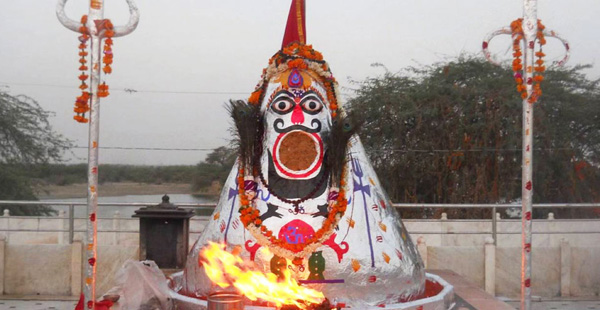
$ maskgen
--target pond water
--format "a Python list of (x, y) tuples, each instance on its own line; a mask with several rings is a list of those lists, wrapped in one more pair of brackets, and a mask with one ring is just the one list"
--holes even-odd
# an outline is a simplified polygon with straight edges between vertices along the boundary
[[(124, 196), (104, 197), (98, 197), (99, 203), (146, 203), (149, 205), (155, 205), (161, 203), (163, 195), (128, 195)], [(120, 211), (121, 217), (129, 217), (134, 214), (134, 211), (144, 206), (98, 206), (98, 217), (103, 218), (112, 217), (116, 211)], [(199, 196), (184, 194), (174, 194), (169, 195), (171, 203), (177, 205), (186, 203), (217, 203), (217, 198)], [(44, 199), (43, 201), (67, 202), (86, 203), (88, 198), (71, 198), (69, 199)], [(87, 216), (86, 205), (75, 206), (75, 217), (83, 217)], [(53, 209), (58, 210), (68, 210), (68, 206), (52, 206)]]

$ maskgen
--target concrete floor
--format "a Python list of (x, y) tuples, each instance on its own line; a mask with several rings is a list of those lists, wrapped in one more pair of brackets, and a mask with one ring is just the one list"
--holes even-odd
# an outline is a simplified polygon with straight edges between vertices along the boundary
[[(73, 300), (63, 301), (65, 300), (28, 300), (4, 299), (0, 301), (0, 310), (11, 310), (15, 309), (20, 310), (73, 310), (78, 302)], [(569, 300), (567, 301), (549, 301), (533, 302), (532, 306), (532, 310), (600, 310), (600, 300)], [(517, 309), (518, 309), (519, 303), (518, 301), (514, 302), (506, 302)]]
[(77, 301), (71, 300), (67, 301), (53, 300), (0, 300), (0, 310), (60, 310), (74, 310)]
[[(532, 303), (532, 310), (600, 310), (600, 300), (558, 300), (554, 301), (537, 301)], [(514, 302), (506, 302), (518, 310), (520, 307), (520, 301)]]

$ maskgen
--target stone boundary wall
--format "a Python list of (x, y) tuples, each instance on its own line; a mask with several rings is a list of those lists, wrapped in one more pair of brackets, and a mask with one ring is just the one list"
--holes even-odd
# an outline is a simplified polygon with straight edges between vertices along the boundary
[[(484, 246), (486, 238), (492, 237), (492, 220), (447, 220), (442, 213), (442, 219), (426, 220), (420, 220), (408, 219), (403, 221), (413, 240), (423, 237), (428, 246)], [(62, 210), (57, 217), (32, 217), (10, 216), (5, 211), (4, 216), (0, 216), (0, 236), (4, 236), (7, 241), (12, 244), (69, 244), (69, 219)], [(577, 219), (573, 220), (557, 219), (533, 220), (533, 247), (558, 247), (563, 239), (573, 246), (597, 246), (600, 239), (600, 219)], [(139, 222), (137, 218), (123, 217), (116, 211), (112, 218), (98, 218), (98, 240), (100, 245), (124, 245), (137, 246), (139, 242)], [(520, 247), (521, 239), (521, 220), (512, 220), (498, 219), (496, 223), (496, 245), (500, 247)], [(190, 222), (189, 244), (192, 246), (210, 219), (206, 216), (194, 216)], [(84, 239), (87, 220), (78, 217), (74, 222), (74, 238)]]
[[(521, 247), (498, 247), (493, 244), (493, 239), (489, 238), (484, 246), (427, 246), (423, 237), (419, 238), (417, 247), (428, 269), (449, 269), (468, 279), (492, 295), (518, 299), (520, 291)], [(598, 298), (600, 292), (600, 246), (571, 246), (567, 240), (561, 240), (559, 247), (537, 247), (532, 249), (532, 294), (543, 298), (564, 297), (585, 297)]]
[[(82, 292), (84, 264), (83, 249), (84, 245), (81, 240), (75, 240), (71, 245), (49, 244), (8, 244), (2, 235), (0, 237), (0, 295), (34, 296), (38, 295), (51, 296), (79, 296)], [(97, 295), (100, 296), (116, 284), (118, 272), (128, 259), (138, 260), (138, 246), (98, 246), (97, 278)]]
[[(517, 299), (520, 292), (520, 231), (521, 224), (519, 220), (497, 220), (497, 243), (491, 236), (491, 220), (404, 220), (405, 224), (429, 269), (449, 269), (465, 277), (492, 294)], [(69, 245), (69, 237), (68, 230), (69, 219), (62, 214), (57, 217), (0, 217), (0, 293), (8, 295), (79, 295), (81, 291), (83, 260), (83, 232), (76, 232), (73, 243)], [(600, 220), (569, 220), (549, 219), (533, 221), (534, 232), (533, 243), (533, 295), (543, 297), (600, 297)], [(139, 223), (137, 219), (122, 218), (116, 214), (113, 218), (99, 219), (98, 287), (97, 292), (101, 294), (114, 286), (117, 272), (127, 259), (138, 259)], [(193, 217), (190, 224), (190, 246), (195, 241), (208, 222), (208, 217)], [(75, 231), (85, 229), (85, 219), (75, 219)]]

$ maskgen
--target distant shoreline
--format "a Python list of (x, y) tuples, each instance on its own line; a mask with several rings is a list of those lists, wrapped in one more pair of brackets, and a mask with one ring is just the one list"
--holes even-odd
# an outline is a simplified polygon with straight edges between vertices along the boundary
[[(151, 184), (128, 182), (118, 182), (114, 183), (105, 183), (98, 186), (99, 195), (108, 197), (132, 195), (151, 195), (174, 194), (187, 194), (200, 195), (210, 197), (217, 196), (213, 193), (197, 192), (193, 191), (190, 184), (171, 183), (157, 184)], [(37, 188), (37, 195), (40, 200), (47, 199), (80, 198), (87, 198), (87, 184), (71, 184), (62, 186), (58, 185), (45, 185)]]

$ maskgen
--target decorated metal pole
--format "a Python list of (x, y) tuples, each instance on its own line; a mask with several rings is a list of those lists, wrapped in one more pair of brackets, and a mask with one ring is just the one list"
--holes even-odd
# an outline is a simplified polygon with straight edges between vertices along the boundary
[[(532, 83), (526, 83), (527, 98), (523, 99), (522, 131), (523, 129), (522, 150), (522, 231), (521, 237), (522, 241), (521, 264), (521, 305), (520, 309), (527, 310), (531, 309), (531, 243), (532, 237), (531, 233), (532, 223), (532, 200), (533, 190), (532, 186), (533, 142), (533, 104), (526, 100), (532, 95)], [(525, 63), (523, 72), (524, 80), (529, 82), (533, 77), (532, 65), (534, 62), (534, 51), (537, 29), (537, 1), (525, 0), (524, 5), (523, 35), (525, 44), (524, 55)]]
[[(97, 227), (98, 187), (98, 156), (99, 134), (99, 119), (100, 97), (105, 97), (108, 93), (107, 88), (103, 90), (100, 84), (102, 64), (102, 40), (106, 38), (122, 36), (129, 34), (136, 28), (139, 20), (139, 14), (138, 9), (133, 0), (126, 0), (129, 6), (130, 16), (128, 23), (124, 26), (111, 28), (109, 21), (104, 19), (104, 0), (90, 0), (89, 14), (86, 18), (82, 18), (82, 22), (74, 21), (66, 16), (64, 9), (67, 0), (59, 0), (57, 4), (56, 13), (59, 20), (65, 27), (86, 37), (91, 37), (90, 91), (83, 104), (87, 106), (87, 101), (91, 100), (89, 107), (88, 173), (88, 188), (87, 209), (88, 217), (85, 253), (86, 257), (84, 285), (84, 308), (89, 309), (95, 309), (96, 283), (97, 241)], [(80, 69), (86, 68), (86, 63), (82, 62)], [(88, 122), (86, 118), (81, 118), (82, 122)], [(85, 80), (80, 77), (84, 86)], [(111, 53), (111, 64), (112, 62), (112, 50)], [(84, 45), (84, 40), (80, 39)]]
[[(560, 66), (567, 61), (569, 54), (569, 44), (552, 31), (546, 31), (541, 23), (537, 18), (537, 0), (524, 0), (523, 13), (523, 18), (512, 22), (510, 28), (503, 28), (490, 34), (483, 42), (483, 51), (487, 59), (494, 64), (498, 64), (492, 57), (488, 49), (489, 41), (494, 37), (501, 34), (511, 34), (513, 41), (513, 65), (514, 77), (517, 84), (517, 89), (521, 94), (523, 101), (522, 132), (523, 136), (522, 141), (522, 249), (521, 272), (521, 310), (531, 310), (531, 282), (532, 266), (531, 262), (532, 226), (532, 218), (533, 174), (532, 170), (533, 162), (533, 107), (541, 94), (540, 82), (544, 80), (542, 74), (545, 70), (543, 63), (544, 54), (541, 49), (545, 42), (545, 37), (555, 37), (562, 41), (566, 49), (566, 53), (561, 61), (554, 63)], [(540, 46), (540, 51), (534, 52), (536, 39)], [(520, 59), (520, 55), (524, 55), (524, 64)], [(521, 43), (524, 48), (524, 53), (521, 53)], [(539, 57), (536, 61), (534, 57)]]

